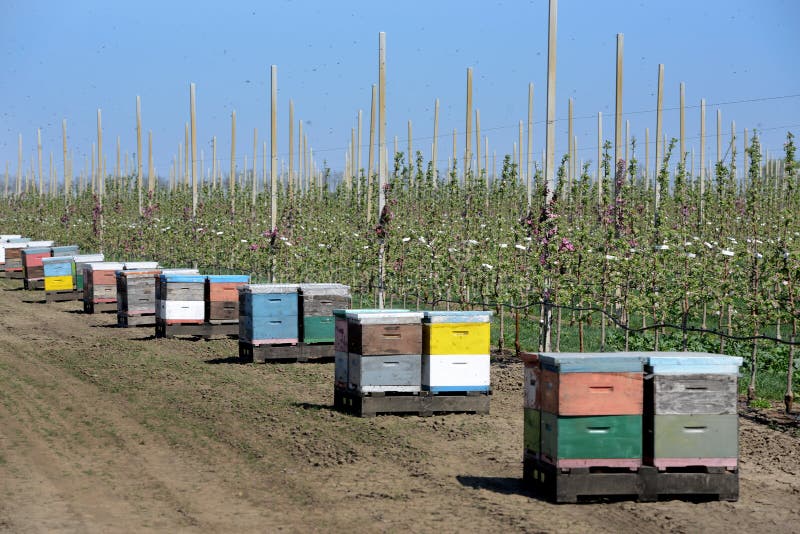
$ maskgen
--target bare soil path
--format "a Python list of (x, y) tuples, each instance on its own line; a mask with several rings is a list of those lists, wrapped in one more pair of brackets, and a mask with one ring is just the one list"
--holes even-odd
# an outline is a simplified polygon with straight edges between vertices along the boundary
[(39, 304), (23, 302), (34, 294), (17, 290), (18, 281), (0, 280), (0, 532), (212, 532), (403, 531), (438, 532), (472, 531), (533, 532), (796, 532), (800, 523), (800, 437), (793, 431), (779, 431), (740, 417), (741, 495), (739, 502), (618, 502), (556, 506), (534, 498), (521, 483), (522, 403), (522, 367), (516, 360), (494, 361), (492, 415), (454, 414), (428, 418), (387, 416), (358, 419), (332, 410), (333, 364), (238, 365), (235, 341), (154, 340), (151, 328), (116, 329), (112, 314), (84, 315), (78, 303)]

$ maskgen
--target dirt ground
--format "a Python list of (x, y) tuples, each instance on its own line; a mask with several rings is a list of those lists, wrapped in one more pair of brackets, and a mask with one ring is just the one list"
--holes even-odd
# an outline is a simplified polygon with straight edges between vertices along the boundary
[(527, 532), (797, 532), (800, 524), (800, 438), (796, 427), (768, 425), (752, 414), (740, 417), (741, 491), (740, 501), (692, 503), (676, 500), (643, 504), (629, 501), (557, 506), (532, 497), (522, 483), (522, 366), (514, 360), (494, 361), (491, 416), (453, 414), (428, 418), (385, 416), (365, 420), (332, 411), (333, 364), (238, 365), (235, 340), (200, 341), (154, 339), (152, 328), (116, 329), (114, 314), (83, 315), (77, 302), (49, 304), (29, 303), (34, 294), (17, 289), (19, 281), (1, 279), (0, 284), (0, 532), (142, 532), (403, 531), (436, 532), (474, 531)]

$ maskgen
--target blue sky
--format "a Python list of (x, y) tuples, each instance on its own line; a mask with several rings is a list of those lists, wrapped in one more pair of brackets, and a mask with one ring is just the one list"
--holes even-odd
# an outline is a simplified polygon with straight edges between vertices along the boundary
[[(36, 152), (36, 129), (41, 127), (46, 170), (50, 151), (61, 175), (61, 120), (68, 119), (68, 141), (77, 175), (96, 138), (96, 111), (102, 109), (107, 170), (114, 169), (116, 136), (120, 136), (123, 152), (135, 153), (135, 97), (141, 96), (144, 133), (152, 129), (156, 169), (163, 177), (184, 138), (184, 125), (189, 119), (189, 82), (197, 84), (198, 148), (204, 150), (206, 168), (211, 167), (211, 138), (216, 134), (223, 169), (229, 168), (231, 110), (237, 111), (237, 160), (241, 169), (245, 152), (252, 159), (253, 129), (258, 127), (260, 164), (262, 143), (269, 140), (269, 66), (278, 66), (279, 108), (279, 160), (288, 158), (288, 102), (291, 97), (318, 162), (325, 159), (333, 170), (340, 170), (359, 108), (364, 111), (364, 146), (367, 142), (371, 84), (377, 83), (378, 31), (387, 33), (387, 79), (388, 139), (398, 136), (405, 151), (408, 119), (412, 121), (414, 146), (430, 158), (434, 99), (440, 98), (439, 168), (444, 169), (451, 150), (452, 129), (457, 128), (459, 154), (464, 148), (466, 68), (474, 68), (474, 107), (480, 109), (482, 132), (499, 161), (518, 138), (518, 121), (527, 119), (527, 83), (534, 82), (534, 160), (539, 160), (544, 141), (547, 40), (547, 1), (343, 1), (141, 2), (1, 0), (0, 5), (0, 47), (3, 55), (0, 96), (0, 173), (8, 160), (13, 177), (17, 167), (17, 135), (22, 133), (26, 169)], [(623, 1), (560, 0), (558, 13), (557, 154), (567, 150), (567, 100), (574, 97), (579, 160), (595, 161), (597, 111), (604, 113), (604, 138), (613, 140), (615, 34), (625, 34), (624, 113), (641, 148), (647, 126), (654, 142), (658, 63), (665, 64), (665, 130), (667, 137), (678, 136), (678, 83), (686, 83), (688, 147), (699, 151), (699, 100), (707, 100), (707, 157), (715, 158), (716, 109), (722, 109), (725, 144), (734, 119), (741, 140), (742, 128), (761, 130), (763, 143), (773, 154), (781, 151), (787, 130), (800, 132), (800, 71), (795, 60), (800, 49), (800, 2), (792, 0)]]

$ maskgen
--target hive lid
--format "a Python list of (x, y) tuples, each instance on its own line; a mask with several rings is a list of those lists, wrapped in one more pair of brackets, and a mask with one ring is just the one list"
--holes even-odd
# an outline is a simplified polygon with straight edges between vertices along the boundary
[(486, 323), (491, 321), (492, 311), (423, 311), (424, 315), (423, 322), (432, 324), (441, 323)]
[(365, 313), (360, 310), (348, 310), (345, 315), (348, 321), (358, 324), (364, 325), (387, 324), (420, 324), (423, 316), (423, 312), (417, 312), (390, 310), (385, 310), (378, 311), (370, 311)]
[(259, 294), (280, 294), (297, 293), (300, 284), (249, 284), (239, 288), (239, 291), (244, 293)]
[(206, 275), (181, 274), (177, 274), (165, 273), (162, 271), (160, 278), (162, 282), (171, 283), (205, 283)]
[(22, 237), (21, 235), (13, 234), (0, 234), (0, 242), (7, 242), (11, 240), (21, 239)]
[(346, 285), (334, 283), (304, 283), (300, 285), (300, 293), (304, 295), (315, 296), (333, 296), (350, 297), (350, 287)]
[[(387, 311), (386, 309), (333, 309), (332, 314), (337, 317), (342, 319), (346, 318), (347, 311), (348, 312), (356, 311), (365, 314), (370, 313), (381, 313)], [(411, 311), (406, 309), (395, 309), (391, 311), (402, 312), (406, 312)]]
[(23, 249), (27, 247), (29, 240), (22, 241), (12, 240), (7, 243), (3, 243), (1, 247), (8, 249)]
[(138, 262), (124, 262), (124, 270), (141, 269), (154, 269), (158, 268), (158, 262), (150, 261), (142, 261)]
[(642, 352), (642, 356), (650, 372), (657, 374), (737, 374), (744, 358), (740, 357), (719, 354), (696, 352)]
[(152, 277), (161, 274), (161, 270), (157, 269), (125, 269), (127, 270), (117, 271), (116, 273), (117, 277)]
[(28, 241), (26, 245), (30, 248), (35, 247), (48, 247), (48, 248), (53, 246), (54, 241)]
[(250, 279), (249, 275), (207, 275), (207, 278), (210, 283), (249, 283)]
[(123, 269), (123, 263), (115, 262), (109, 262), (101, 261), (99, 262), (81, 262), (84, 264), (84, 268), (91, 271), (98, 271), (102, 270), (109, 271), (115, 271)]
[(199, 270), (192, 268), (165, 268), (160, 270), (162, 274), (199, 274)]
[(50, 247), (28, 247), (22, 250), (22, 254), (26, 255), (30, 254), (51, 253)]
[(547, 352), (538, 353), (542, 366), (561, 373), (594, 372), (642, 372), (644, 357), (639, 353), (627, 353), (623, 352), (615, 353), (570, 353), (566, 352), (560, 353)]
[(104, 254), (100, 253), (96, 253), (94, 254), (87, 254), (75, 255), (72, 257), (73, 261), (77, 264), (79, 263), (100, 262), (104, 261)]
[(42, 258), (42, 263), (47, 265), (51, 264), (62, 263), (72, 263), (73, 259), (71, 256), (56, 256), (52, 257), (48, 257)]
[(58, 253), (73, 252), (77, 253), (79, 249), (79, 245), (69, 245), (65, 246), (56, 246), (52, 247), (53, 254), (54, 253)]

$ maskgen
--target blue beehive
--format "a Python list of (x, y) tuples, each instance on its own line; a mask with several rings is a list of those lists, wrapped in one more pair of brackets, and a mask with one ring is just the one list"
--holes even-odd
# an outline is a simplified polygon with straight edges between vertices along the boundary
[(243, 286), (239, 290), (239, 308), (240, 312), (239, 321), (239, 341), (254, 345), (271, 344), (295, 344), (299, 342), (299, 315), (298, 284), (256, 284)]
[(60, 256), (56, 257), (42, 258), (43, 269), (45, 277), (66, 276), (72, 276), (72, 256)]
[(53, 257), (71, 257), (79, 253), (79, 249), (78, 245), (70, 245), (66, 246), (57, 246), (51, 247)]

